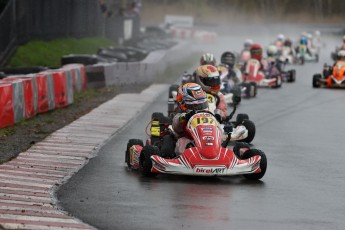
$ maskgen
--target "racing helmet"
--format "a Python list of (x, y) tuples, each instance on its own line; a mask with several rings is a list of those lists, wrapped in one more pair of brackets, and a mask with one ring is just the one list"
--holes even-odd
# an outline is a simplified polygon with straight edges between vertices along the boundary
[(284, 41), (285, 40), (285, 36), (282, 34), (280, 34), (277, 36), (277, 40), (280, 41)]
[(200, 60), (200, 65), (216, 65), (216, 61), (215, 56), (211, 53), (207, 53), (203, 54)]
[(308, 43), (306, 38), (304, 37), (303, 36), (300, 40), (300, 44), (303, 45), (307, 45), (307, 43)]
[(337, 55), (338, 59), (338, 60), (342, 60), (345, 61), (345, 50), (342, 50), (338, 51)]
[(250, 39), (246, 39), (244, 43), (244, 48), (245, 50), (249, 50), (253, 43), (254, 42)]
[(274, 45), (270, 45), (267, 49), (267, 56), (270, 57), (276, 57), (278, 54), (278, 48)]
[(287, 38), (284, 42), (284, 46), (289, 47), (293, 46), (292, 45), (292, 40), (289, 38)]
[(191, 111), (197, 111), (208, 110), (208, 103), (207, 99), (206, 94), (200, 85), (199, 85), (195, 83), (187, 83), (180, 87), (179, 86), (178, 93), (178, 99), (182, 109), (185, 109), (186, 112)]
[(262, 58), (263, 53), (263, 49), (261, 45), (257, 43), (255, 43), (251, 46), (250, 50), (251, 56), (251, 58), (256, 59), (260, 61)]
[(232, 68), (235, 65), (236, 61), (236, 55), (232, 52), (226, 51), (228, 52), (224, 52), (221, 56), (221, 63), (224, 64), (225, 64)]
[(208, 93), (217, 94), (219, 91), (221, 86), (220, 85), (221, 83), (220, 78), (220, 74), (216, 67), (211, 65), (200, 65), (195, 72), (196, 83), (197, 83), (201, 86), (204, 91)]

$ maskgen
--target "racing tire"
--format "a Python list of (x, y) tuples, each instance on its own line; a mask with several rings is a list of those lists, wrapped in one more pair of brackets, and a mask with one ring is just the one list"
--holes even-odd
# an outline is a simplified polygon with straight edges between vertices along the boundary
[(245, 92), (244, 90), (245, 98), (250, 98), (251, 96), (251, 82), (244, 82), (240, 84), (243, 86), (241, 87), (245, 87)]
[(251, 85), (250, 90), (250, 97), (256, 97), (257, 93), (257, 86), (256, 82), (250, 82), (249, 84)]
[(125, 163), (127, 163), (128, 168), (131, 168), (130, 159), (130, 150), (129, 150), (133, 145), (137, 145), (144, 146), (143, 141), (140, 139), (130, 139), (127, 144), (127, 146), (125, 156)]
[(142, 175), (148, 177), (153, 177), (157, 175), (156, 173), (152, 173), (151, 171), (152, 167), (152, 163), (151, 156), (154, 155), (159, 155), (159, 151), (158, 147), (149, 145), (150, 146), (146, 146), (142, 149), (139, 160), (139, 170)]
[(176, 157), (175, 149), (176, 143), (173, 136), (171, 135), (167, 135), (163, 137), (161, 149), (161, 157), (166, 158), (172, 158)]
[[(242, 98), (241, 97), (241, 91), (240, 87), (236, 87), (232, 90), (233, 96), (233, 100), (232, 98), (233, 103), (231, 104), (236, 104), (236, 105), (240, 104)], [(220, 100), (218, 100), (217, 99), (218, 104), (217, 107), (219, 104)], [(219, 97), (217, 98), (219, 99)]]
[(249, 118), (248, 114), (237, 114), (236, 120), (236, 124), (239, 125), (240, 124), (245, 120), (249, 120)]
[(289, 73), (289, 77), (287, 81), (288, 82), (295, 82), (296, 78), (296, 70), (289, 70), (288, 73)]
[(280, 88), (282, 85), (282, 80), (280, 76), (279, 75), (275, 75), (271, 78), (275, 78), (276, 80), (276, 85), (272, 86), (272, 88)]
[(173, 98), (173, 92), (176, 91), (177, 92), (179, 87), (181, 87), (179, 85), (175, 84), (174, 84), (170, 86), (169, 89), (169, 95), (168, 93), (169, 98)]
[(242, 155), (241, 154), (240, 149), (245, 148), (250, 149), (250, 145), (248, 143), (242, 142), (235, 142), (235, 144), (233, 148), (233, 151), (237, 158), (242, 159)]
[(154, 120), (158, 120), (160, 124), (161, 123), (167, 123), (171, 124), (171, 120), (168, 116), (167, 118), (163, 113), (159, 112), (154, 112), (153, 114), (152, 112), (151, 119)]
[(263, 151), (256, 149), (250, 149), (243, 153), (242, 159), (247, 159), (254, 156), (258, 155), (261, 157), (260, 164), (261, 173), (256, 173), (246, 174), (243, 176), (247, 179), (252, 180), (258, 180), (262, 178), (265, 174), (267, 167), (267, 159), (265, 154)]
[(313, 88), (319, 88), (321, 86), (320, 81), (322, 77), (321, 74), (315, 74), (314, 76), (313, 74), (313, 79), (312, 84)]
[(240, 141), (243, 141), (241, 142), (251, 143), (255, 136), (256, 132), (256, 128), (254, 122), (250, 121), (252, 120), (244, 119), (246, 120), (243, 120), (241, 124), (248, 130), (248, 134), (247, 138), (246, 138)]

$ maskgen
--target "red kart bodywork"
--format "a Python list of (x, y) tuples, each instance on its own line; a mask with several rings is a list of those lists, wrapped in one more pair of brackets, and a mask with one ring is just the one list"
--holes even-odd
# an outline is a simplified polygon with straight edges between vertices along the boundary
[(269, 68), (268, 67), (268, 63), (262, 70), (261, 65), (261, 64), (258, 60), (254, 59), (249, 59), (251, 60), (248, 60), (245, 66), (245, 70), (242, 75), (243, 81), (248, 82), (254, 82), (258, 85), (256, 86), (267, 87), (279, 87), (281, 84), (282, 80), (281, 76), (278, 72), (270, 71), (270, 76), (265, 76), (269, 74), (266, 74), (264, 69)]
[[(170, 159), (164, 158), (158, 155), (152, 155), (150, 158), (152, 162), (151, 172), (154, 173), (180, 174), (187, 175), (212, 176), (229, 176), (243, 174), (261, 173), (260, 165), (261, 157), (260, 155), (256, 155), (247, 159), (239, 159), (232, 150), (222, 147), (222, 137), (223, 133), (218, 122), (212, 114), (208, 113), (197, 113), (190, 118), (187, 127), (187, 131), (194, 140), (194, 147), (188, 148), (178, 157)], [(140, 168), (140, 157), (142, 146), (135, 145), (130, 148), (130, 160), (132, 168)]]

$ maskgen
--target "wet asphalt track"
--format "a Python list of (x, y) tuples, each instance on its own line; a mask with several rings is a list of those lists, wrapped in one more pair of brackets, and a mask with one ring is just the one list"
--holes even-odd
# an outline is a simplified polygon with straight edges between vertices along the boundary
[[(320, 71), (324, 62), (330, 63), (330, 53), (336, 44), (334, 38), (325, 38), (329, 45), (322, 50), (320, 64), (309, 63), (304, 66), (295, 67), (297, 71), (297, 82), (292, 84), (284, 84), (281, 89), (259, 89), (257, 99), (243, 100), (237, 111), (241, 113), (247, 113), (256, 124), (257, 133), (252, 145), (266, 152), (268, 160), (268, 169), (262, 181), (250, 182), (240, 177), (224, 178), (202, 178), (162, 175), (155, 178), (144, 178), (136, 172), (128, 171), (124, 162), (124, 156), (127, 140), (131, 138), (146, 138), (144, 130), (153, 111), (167, 112), (167, 94), (163, 95), (150, 106), (119, 134), (115, 136), (104, 146), (96, 157), (59, 190), (58, 195), (61, 206), (75, 216), (99, 229), (274, 229), (345, 229), (345, 168), (345, 144), (344, 140), (345, 116), (345, 90), (313, 89), (311, 85), (312, 74)], [(220, 39), (217, 47), (209, 47), (209, 51), (219, 54), (226, 49), (239, 50), (246, 36), (234, 36)], [(275, 32), (270, 36), (258, 34), (259, 42), (266, 44), (276, 36)]]

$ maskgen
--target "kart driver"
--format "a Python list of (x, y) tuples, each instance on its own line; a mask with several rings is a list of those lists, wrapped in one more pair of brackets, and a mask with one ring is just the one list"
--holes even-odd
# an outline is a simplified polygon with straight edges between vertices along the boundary
[(227, 80), (233, 80), (235, 84), (238, 84), (239, 82), (237, 75), (241, 76), (241, 71), (235, 65), (236, 61), (236, 57), (234, 53), (232, 52), (226, 51), (228, 52), (224, 52), (221, 56), (221, 64), (218, 68), (219, 71), (221, 71), (221, 67), (226, 68), (227, 68), (228, 71)]
[(227, 116), (228, 113), (227, 108), (227, 104), (225, 100), (224, 96), (220, 91), (221, 83), (220, 78), (220, 74), (216, 67), (212, 65), (200, 65), (194, 73), (195, 80), (197, 84), (199, 84), (206, 93), (216, 95), (218, 96), (220, 101), (219, 102), (217, 107), (216, 105), (216, 111), (211, 111), (216, 114), (220, 114), (221, 118), (224, 120)]
[(203, 54), (200, 60), (200, 65), (211, 65), (215, 66), (216, 65), (216, 61), (215, 56), (211, 53), (207, 53)]
[[(263, 49), (261, 45), (257, 43), (254, 43), (251, 47), (250, 51), (251, 57), (251, 59), (255, 59), (259, 61), (260, 65), (259, 71), (263, 71), (268, 68), (268, 64), (266, 60), (263, 59)], [(245, 63), (242, 68), (242, 72), (245, 72), (247, 63)]]
[(179, 87), (177, 95), (176, 100), (179, 105), (181, 112), (176, 114), (173, 119), (172, 123), (172, 127), (174, 131), (175, 136), (177, 139), (175, 150), (176, 157), (177, 156), (181, 155), (189, 146), (193, 146), (192, 140), (189, 136), (186, 131), (187, 122), (193, 114), (198, 111), (208, 111), (208, 103), (207, 99), (206, 94), (200, 85), (193, 83), (187, 83), (180, 87)]

